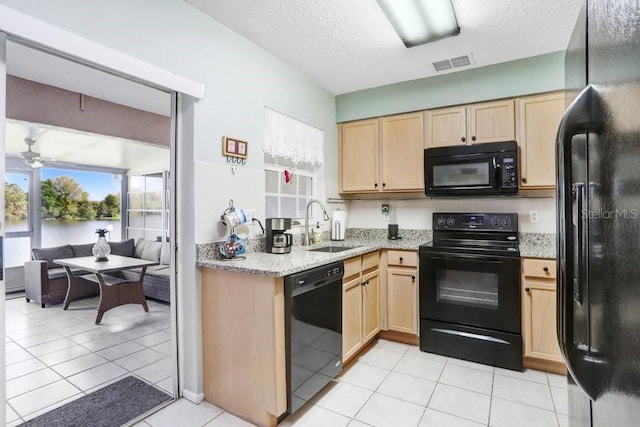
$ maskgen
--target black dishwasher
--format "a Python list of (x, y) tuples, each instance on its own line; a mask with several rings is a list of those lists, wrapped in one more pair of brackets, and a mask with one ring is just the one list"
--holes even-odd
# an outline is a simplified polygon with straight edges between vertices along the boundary
[(285, 318), (287, 362), (287, 415), (295, 412), (336, 376), (342, 369), (342, 279), (344, 275), (344, 265), (341, 261), (284, 277), (285, 297)]

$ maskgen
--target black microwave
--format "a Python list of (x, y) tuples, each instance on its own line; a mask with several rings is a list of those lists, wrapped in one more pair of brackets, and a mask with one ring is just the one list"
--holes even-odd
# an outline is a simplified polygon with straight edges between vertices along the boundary
[(518, 172), (517, 143), (513, 141), (446, 147), (429, 148), (424, 150), (424, 170), (425, 194), (430, 197), (439, 196), (474, 196), (497, 195), (516, 195), (518, 190)]

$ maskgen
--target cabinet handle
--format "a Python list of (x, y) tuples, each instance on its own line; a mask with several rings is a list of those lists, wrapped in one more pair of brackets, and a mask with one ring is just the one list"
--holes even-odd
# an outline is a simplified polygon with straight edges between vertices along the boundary
[(527, 183), (527, 179), (526, 177), (522, 177), (521, 180), (521, 182), (525, 184)]
[(378, 188), (378, 183), (375, 183), (374, 186), (376, 188)]
[(466, 142), (466, 137), (462, 136), (464, 137), (461, 137), (461, 141), (464, 142)]
[(386, 187), (386, 183), (383, 182), (382, 185), (383, 189), (384, 188)]
[(368, 280), (364, 282), (363, 281), (362, 286), (365, 286), (369, 284), (369, 281)]
[(543, 271), (546, 272), (550, 271), (549, 270), (549, 268), (545, 266), (544, 268), (543, 266)]
[(416, 277), (412, 275), (411, 277), (413, 282), (414, 281), (415, 281), (416, 278), (414, 278)]
[(528, 294), (530, 292), (530, 288), (526, 287), (528, 288), (525, 288), (525, 290)]
[(403, 263), (403, 257), (400, 257), (399, 260), (400, 263)]
[(472, 141), (476, 141), (476, 136), (473, 136), (471, 137)]

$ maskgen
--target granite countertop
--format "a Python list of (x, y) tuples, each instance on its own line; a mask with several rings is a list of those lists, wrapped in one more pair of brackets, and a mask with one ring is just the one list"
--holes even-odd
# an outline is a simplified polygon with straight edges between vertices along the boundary
[(519, 237), (520, 242), (519, 246), (521, 257), (542, 258), (555, 259), (557, 255), (556, 252), (556, 235), (552, 233), (521, 233)]
[[(411, 250), (416, 251), (420, 245), (427, 243), (431, 240), (431, 234), (417, 233), (409, 233), (398, 240), (389, 240), (380, 233), (371, 232), (367, 230), (355, 230), (343, 241), (326, 241), (306, 247), (295, 243), (290, 254), (276, 254), (266, 253), (263, 247), (254, 247), (242, 258), (227, 260), (220, 259), (214, 247), (208, 244), (201, 244), (197, 251), (198, 255), (196, 265), (200, 267), (274, 277), (280, 277), (383, 249)], [(556, 244), (555, 233), (521, 233), (519, 236), (521, 257), (541, 258), (554, 259), (556, 255)], [(335, 253), (309, 251), (313, 249), (327, 246), (352, 247), (354, 248)]]
[[(343, 241), (324, 242), (308, 246), (294, 245), (290, 254), (274, 254), (263, 252), (250, 252), (243, 258), (229, 260), (215, 259), (201, 259), (196, 262), (196, 266), (222, 270), (226, 270), (273, 277), (281, 277), (334, 262), (343, 260), (382, 249), (412, 250), (416, 251), (420, 245), (427, 242), (423, 239), (406, 239), (392, 240), (376, 238), (349, 238)], [(349, 247), (354, 247), (338, 253), (317, 252), (309, 251), (312, 249), (326, 246)]]

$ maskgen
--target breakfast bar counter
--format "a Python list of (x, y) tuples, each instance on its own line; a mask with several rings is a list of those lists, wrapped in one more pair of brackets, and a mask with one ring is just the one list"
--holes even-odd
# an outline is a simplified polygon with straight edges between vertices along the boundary
[[(343, 241), (333, 242), (324, 242), (308, 246), (293, 246), (291, 252), (287, 254), (273, 254), (262, 252), (249, 252), (242, 258), (227, 260), (222, 259), (211, 249), (199, 247), (198, 254), (197, 266), (218, 270), (224, 270), (273, 277), (282, 277), (302, 271), (383, 249), (412, 250), (418, 251), (419, 245), (427, 243), (428, 239), (407, 239), (391, 240), (383, 239), (351, 238)], [(337, 247), (348, 247), (352, 249), (331, 253), (325, 252), (317, 252), (313, 250), (330, 246)]]

